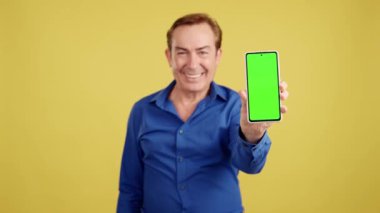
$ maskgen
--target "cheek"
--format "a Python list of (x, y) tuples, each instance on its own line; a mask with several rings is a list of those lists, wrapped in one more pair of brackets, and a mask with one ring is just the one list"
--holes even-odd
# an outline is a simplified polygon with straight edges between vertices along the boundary
[(186, 63), (185, 64), (185, 60), (178, 58), (173, 60), (173, 64), (172, 65), (173, 69), (178, 70), (182, 68)]
[(214, 72), (216, 68), (216, 65), (214, 61), (212, 60), (205, 60), (201, 65), (209, 71), (207, 72)]

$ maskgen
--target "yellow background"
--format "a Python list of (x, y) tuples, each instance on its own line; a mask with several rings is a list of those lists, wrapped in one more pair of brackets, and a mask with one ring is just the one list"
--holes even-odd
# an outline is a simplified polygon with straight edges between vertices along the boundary
[(215, 80), (236, 90), (245, 88), (244, 52), (257, 50), (278, 50), (280, 54), (281, 77), (288, 82), (290, 95), (287, 105), (289, 110), (282, 121), (271, 128), (270, 133), (273, 143), (266, 167), (260, 175), (252, 176), (240, 174), (244, 205), (247, 213), (310, 212), (380, 212), (380, 164), (379, 96), (380, 4), (375, 0), (273, 1), (204, 1), (165, 0), (161, 1), (91, 0), (0, 0), (0, 102), (1, 124), (0, 153), (0, 212), (70, 213), (75, 212), (114, 212), (118, 193), (118, 178), (127, 120), (132, 105), (140, 98), (166, 86), (173, 78), (164, 56), (166, 31), (176, 18), (190, 12), (206, 12), (217, 19), (223, 30), (223, 57)]

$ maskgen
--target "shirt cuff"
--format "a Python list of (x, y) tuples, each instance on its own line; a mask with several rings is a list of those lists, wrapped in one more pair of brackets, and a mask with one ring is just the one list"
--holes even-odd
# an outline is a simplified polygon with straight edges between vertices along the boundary
[(264, 135), (259, 140), (256, 144), (250, 143), (247, 141), (240, 127), (239, 128), (239, 140), (243, 145), (244, 146), (251, 149), (255, 149), (260, 148), (264, 146), (269, 143), (269, 137), (267, 133), (267, 131), (265, 131)]

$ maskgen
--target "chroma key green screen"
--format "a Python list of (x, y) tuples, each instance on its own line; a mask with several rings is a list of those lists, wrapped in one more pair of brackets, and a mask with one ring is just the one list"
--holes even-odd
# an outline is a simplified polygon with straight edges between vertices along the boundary
[(246, 53), (246, 69), (248, 101), (248, 118), (250, 122), (269, 121), (277, 121), (281, 119), (279, 87), (279, 75), (278, 56), (277, 52), (253, 52), (251, 53)]

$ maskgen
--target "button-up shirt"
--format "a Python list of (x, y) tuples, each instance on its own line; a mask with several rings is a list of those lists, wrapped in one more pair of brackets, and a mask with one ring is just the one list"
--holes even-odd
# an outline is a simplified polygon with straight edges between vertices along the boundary
[(271, 142), (266, 132), (256, 145), (245, 141), (240, 129), (240, 115), (241, 103), (239, 95), (229, 88), (211, 82), (209, 94), (200, 101), (195, 110), (185, 123), (179, 116), (173, 104), (169, 99), (169, 95), (176, 82), (174, 80), (169, 86), (162, 90), (146, 97), (135, 103), (129, 116), (126, 138), (121, 167), (118, 206), (116, 212), (121, 213), (143, 212), (148, 213), (175, 213), (179, 212), (200, 213), (239, 213), (243, 211), (238, 179), (238, 170), (252, 174), (260, 172), (264, 166)]

